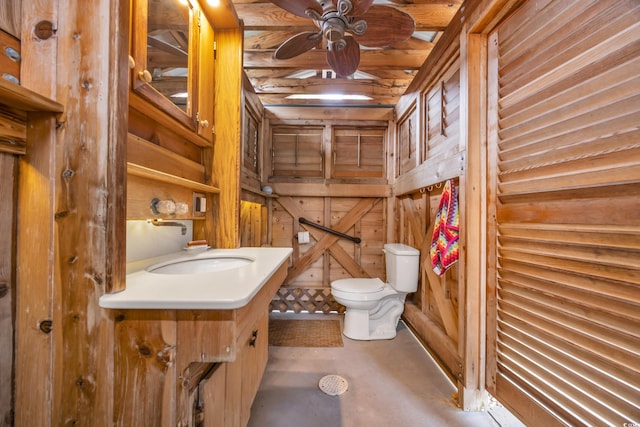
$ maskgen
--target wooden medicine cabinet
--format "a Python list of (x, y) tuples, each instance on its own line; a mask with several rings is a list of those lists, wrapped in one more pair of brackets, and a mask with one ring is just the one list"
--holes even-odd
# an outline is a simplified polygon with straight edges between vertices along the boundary
[(189, 1), (167, 0), (132, 0), (132, 43), (131, 50), (133, 61), (132, 91), (189, 129), (197, 132), (198, 124), (197, 99), (198, 53), (200, 12)]

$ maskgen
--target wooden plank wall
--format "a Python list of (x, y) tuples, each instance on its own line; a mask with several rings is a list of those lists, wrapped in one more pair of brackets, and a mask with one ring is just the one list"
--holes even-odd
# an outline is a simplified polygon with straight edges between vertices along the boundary
[[(398, 138), (403, 135), (406, 141), (410, 132), (414, 132), (417, 140), (414, 149), (404, 148), (406, 158), (413, 149), (411, 160), (397, 159), (399, 169), (394, 186), (396, 212), (393, 227), (397, 240), (415, 247), (421, 251), (420, 276), (419, 290), (406, 302), (404, 317), (446, 367), (451, 376), (456, 379), (461, 391), (464, 384), (464, 342), (459, 339), (464, 336), (463, 310), (464, 306), (462, 281), (463, 261), (458, 261), (441, 278), (434, 272), (431, 264), (430, 251), (435, 219), (445, 181), (449, 179), (458, 190), (458, 204), (460, 212), (464, 211), (464, 170), (465, 146), (460, 137), (460, 68), (458, 44), (453, 43), (443, 48), (437, 63), (432, 64), (431, 73), (419, 91), (406, 95), (397, 108), (399, 116), (404, 118), (398, 125)], [(459, 257), (464, 260), (464, 250)], [(458, 244), (463, 248), (463, 240)], [(398, 145), (404, 141), (399, 138)], [(452, 35), (445, 33), (445, 38)]]
[(17, 157), (10, 154), (0, 153), (0, 200), (4, 201), (0, 205), (0, 236), (4, 236), (0, 241), (0, 367), (0, 425), (8, 426), (12, 424), (12, 418), (14, 382), (13, 362), (14, 354), (15, 308), (15, 207), (17, 165)]
[[(296, 176), (296, 172), (275, 176), (269, 155), (264, 156), (265, 165), (262, 170), (262, 181), (272, 186), (277, 197), (272, 199), (272, 213), (270, 217), (270, 245), (294, 247), (293, 262), (286, 280), (272, 304), (271, 310), (321, 312), (344, 311), (344, 307), (334, 302), (330, 294), (331, 280), (348, 277), (384, 277), (384, 262), (382, 247), (386, 243), (389, 187), (386, 178), (370, 178), (370, 173), (345, 179), (332, 178), (334, 129), (339, 129), (338, 136), (345, 133), (342, 129), (358, 127), (366, 128), (387, 129), (391, 119), (390, 109), (363, 109), (351, 108), (339, 115), (334, 109), (269, 107), (265, 111), (264, 153), (270, 153), (270, 134), (272, 129), (288, 129), (293, 133), (311, 128), (319, 135), (311, 167), (316, 173), (316, 178)], [(300, 224), (299, 218), (360, 238), (362, 242), (358, 244), (305, 224)], [(384, 177), (389, 169), (389, 149), (383, 149), (377, 160), (369, 158), (385, 171)], [(297, 232), (309, 232), (310, 244), (300, 244), (297, 239)], [(295, 169), (296, 162), (291, 159), (290, 164)], [(368, 171), (372, 168), (368, 164), (363, 166)]]
[[(36, 4), (25, 2), (23, 6), (22, 85), (65, 105), (66, 112), (57, 128), (55, 118), (41, 113), (30, 115), (27, 151), (20, 164), (17, 272), (17, 302), (16, 425), (45, 425), (71, 423), (89, 420), (102, 425), (110, 424), (110, 411), (113, 400), (110, 350), (114, 349), (109, 319), (97, 307), (97, 299), (102, 293), (116, 289), (124, 282), (124, 211), (115, 207), (124, 205), (125, 162), (124, 145), (126, 130), (122, 112), (126, 111), (127, 61), (127, 7), (121, 2), (97, 1), (91, 7), (103, 13), (81, 13), (87, 8), (75, 1), (46, 2)], [(56, 36), (45, 40), (37, 40), (32, 33), (33, 26), (42, 19), (54, 21), (58, 30)]]
[(5, 0), (0, 5), (0, 29), (13, 36), (16, 40), (20, 40), (22, 28), (21, 16), (22, 0)]

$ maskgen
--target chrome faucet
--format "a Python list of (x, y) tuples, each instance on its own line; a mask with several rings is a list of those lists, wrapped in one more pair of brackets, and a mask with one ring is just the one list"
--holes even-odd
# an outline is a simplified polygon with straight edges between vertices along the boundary
[(164, 221), (160, 219), (154, 219), (149, 221), (155, 226), (172, 226), (181, 227), (181, 229), (182, 235), (186, 235), (187, 229), (186, 225), (182, 223), (173, 221)]

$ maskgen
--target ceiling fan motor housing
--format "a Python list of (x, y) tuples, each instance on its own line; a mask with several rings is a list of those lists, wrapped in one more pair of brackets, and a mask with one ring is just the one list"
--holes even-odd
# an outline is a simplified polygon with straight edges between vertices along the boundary
[(331, 12), (328, 14), (323, 15), (322, 29), (324, 37), (330, 42), (334, 43), (344, 38), (344, 34), (346, 26), (345, 19), (336, 13), (338, 12)]

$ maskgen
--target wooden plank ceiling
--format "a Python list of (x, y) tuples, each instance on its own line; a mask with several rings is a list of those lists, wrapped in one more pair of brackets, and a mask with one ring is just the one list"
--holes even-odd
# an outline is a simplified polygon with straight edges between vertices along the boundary
[[(416, 30), (408, 41), (382, 48), (361, 48), (360, 64), (356, 73), (348, 78), (336, 78), (326, 61), (326, 47), (321, 45), (294, 58), (283, 60), (274, 59), (273, 55), (278, 46), (290, 37), (303, 31), (317, 31), (312, 20), (293, 15), (266, 0), (233, 0), (237, 14), (244, 24), (244, 67), (248, 77), (264, 105), (360, 105), (383, 106), (395, 105), (432, 50), (434, 45), (459, 8), (463, 0), (375, 0), (374, 4), (393, 6), (408, 13), (414, 18)], [(363, 95), (372, 99), (343, 101), (287, 99), (293, 94), (338, 94)], [(366, 31), (376, 31), (375, 27)]]

